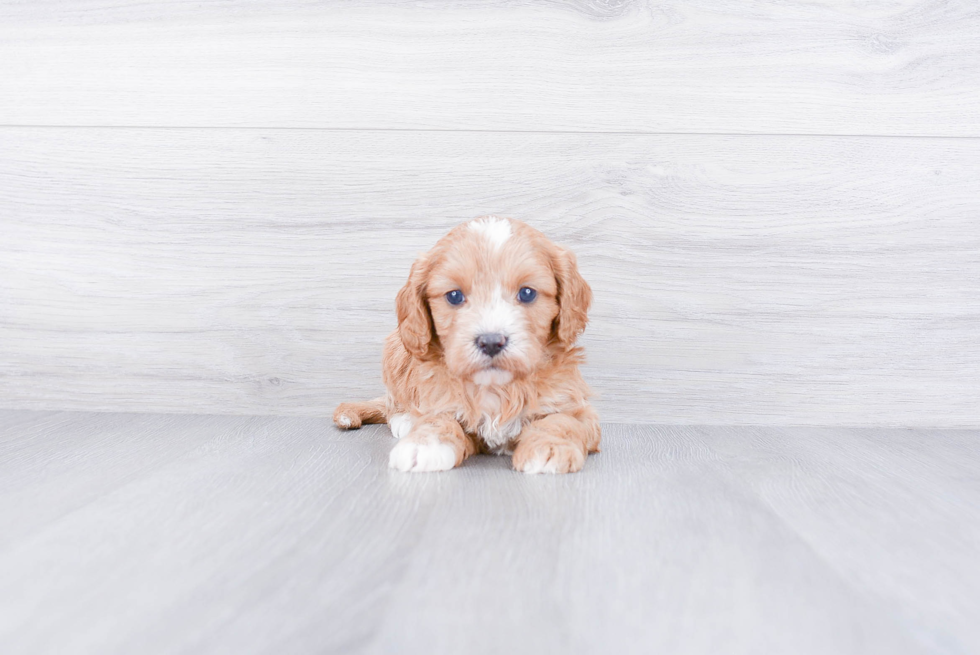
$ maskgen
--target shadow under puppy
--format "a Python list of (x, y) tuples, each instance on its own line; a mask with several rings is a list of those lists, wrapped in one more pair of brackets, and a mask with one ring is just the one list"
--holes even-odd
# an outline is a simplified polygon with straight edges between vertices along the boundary
[(591, 392), (578, 371), (584, 352), (574, 343), (586, 326), (592, 291), (578, 271), (574, 254), (551, 243), (541, 232), (519, 221), (485, 216), (457, 226), (412, 265), (408, 281), (396, 296), (398, 327), (386, 340), (383, 358), (383, 377), (388, 396), (368, 402), (340, 403), (333, 416), (338, 428), (355, 429), (366, 423), (388, 423), (398, 442), (390, 453), (389, 466), (402, 471), (435, 471), (452, 469), (473, 453), (512, 454), (513, 467), (528, 473), (565, 473), (581, 470), (589, 452), (598, 452), (601, 434), (597, 414), (588, 401)]

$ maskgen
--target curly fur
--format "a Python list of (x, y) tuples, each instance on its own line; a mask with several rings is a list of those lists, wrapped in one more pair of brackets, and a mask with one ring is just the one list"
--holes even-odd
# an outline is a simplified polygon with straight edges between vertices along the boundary
[[(588, 453), (598, 451), (601, 434), (596, 413), (588, 401), (591, 392), (578, 371), (584, 352), (575, 343), (586, 326), (593, 292), (579, 273), (574, 254), (551, 243), (542, 233), (517, 220), (485, 217), (457, 226), (415, 262), (395, 301), (399, 327), (385, 341), (382, 370), (387, 396), (364, 403), (342, 403), (333, 415), (337, 426), (350, 430), (366, 423), (379, 423), (398, 416), (399, 431), (407, 432), (391, 452), (390, 466), (402, 470), (422, 471), (451, 469), (475, 452), (512, 453), (514, 467), (525, 472), (565, 473), (580, 470)], [(477, 336), (488, 331), (506, 335), (508, 345), (492, 358), (475, 346)], [(538, 295), (532, 303), (520, 303), (517, 294), (523, 285), (535, 289)], [(467, 299), (459, 306), (450, 305), (444, 294), (459, 288)]]

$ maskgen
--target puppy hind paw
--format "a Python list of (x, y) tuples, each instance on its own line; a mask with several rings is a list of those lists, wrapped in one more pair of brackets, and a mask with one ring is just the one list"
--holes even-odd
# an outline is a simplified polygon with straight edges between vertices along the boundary
[(452, 446), (442, 442), (438, 442), (422, 444), (407, 440), (401, 440), (391, 449), (389, 457), (389, 467), (404, 472), (425, 472), (449, 470), (455, 467), (457, 462), (457, 455)]
[(347, 403), (343, 403), (338, 406), (333, 415), (333, 420), (336, 426), (344, 430), (357, 429), (361, 427), (362, 423), (361, 417), (355, 409), (349, 407)]

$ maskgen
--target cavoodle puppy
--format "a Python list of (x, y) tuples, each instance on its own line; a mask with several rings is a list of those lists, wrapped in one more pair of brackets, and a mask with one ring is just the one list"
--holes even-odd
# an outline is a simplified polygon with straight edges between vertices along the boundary
[(396, 296), (398, 327), (386, 340), (383, 358), (383, 378), (388, 395), (369, 402), (341, 403), (333, 415), (339, 428), (354, 429), (365, 423), (388, 423), (398, 442), (390, 453), (389, 466), (402, 471), (435, 471), (452, 469), (473, 453), (511, 454), (514, 468), (527, 473), (566, 473), (581, 470), (589, 452), (598, 452), (601, 434), (597, 414), (587, 400), (591, 394), (578, 369), (584, 354), (575, 341), (585, 328), (593, 293), (578, 271), (574, 254), (551, 243), (543, 234), (520, 221), (487, 216), (457, 226), (412, 265), (409, 279)]

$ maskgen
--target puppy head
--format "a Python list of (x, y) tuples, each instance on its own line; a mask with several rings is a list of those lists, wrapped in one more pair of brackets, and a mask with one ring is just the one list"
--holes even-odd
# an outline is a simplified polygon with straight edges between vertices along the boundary
[(458, 226), (413, 264), (407, 284), (399, 292), (396, 303), (401, 341), (410, 354), (421, 359), (441, 359), (454, 375), (482, 384), (504, 384), (517, 377), (524, 377), (547, 361), (554, 351), (570, 349), (585, 327), (592, 296), (590, 288), (578, 272), (575, 255), (551, 243), (544, 235), (522, 222), (486, 216)]

